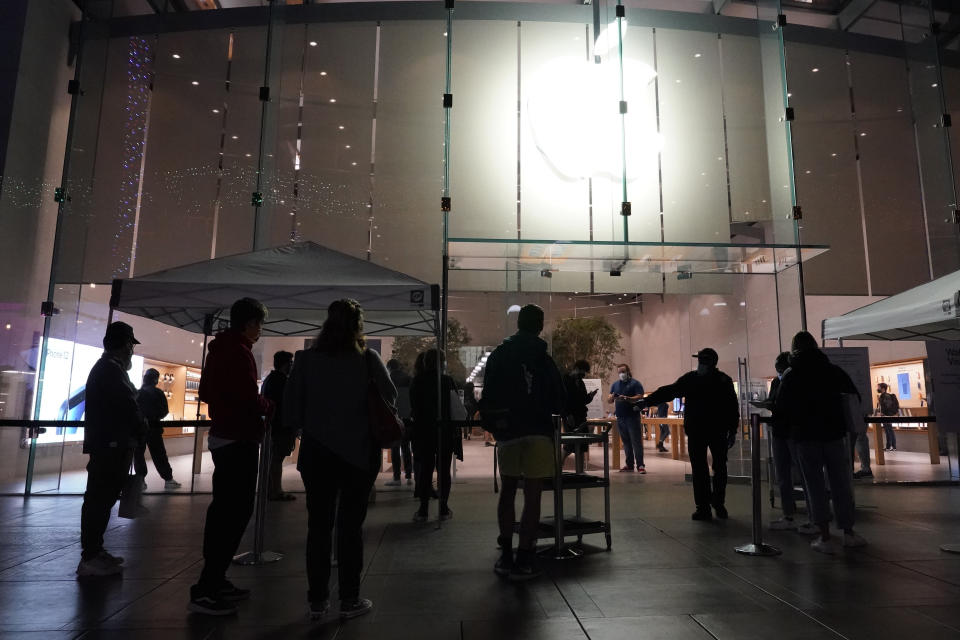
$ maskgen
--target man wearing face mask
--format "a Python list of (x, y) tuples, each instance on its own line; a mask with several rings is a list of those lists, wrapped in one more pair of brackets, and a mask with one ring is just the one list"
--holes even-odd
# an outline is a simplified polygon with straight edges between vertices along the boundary
[(638, 473), (645, 474), (642, 432), (639, 410), (637, 403), (643, 398), (644, 390), (640, 382), (632, 378), (630, 367), (626, 364), (619, 364), (618, 369), (619, 380), (614, 382), (607, 398), (607, 403), (614, 403), (618, 429), (626, 458), (626, 463), (620, 472), (633, 472), (635, 462)]
[[(734, 444), (739, 417), (739, 404), (732, 380), (729, 376), (717, 369), (718, 353), (710, 348), (703, 348), (695, 356), (698, 363), (697, 369), (682, 376), (673, 384), (660, 387), (642, 401), (643, 406), (652, 406), (681, 397), (685, 399), (684, 427), (687, 438), (687, 446), (692, 470), (696, 510), (692, 515), (693, 520), (712, 520), (711, 506), (719, 519), (725, 519), (729, 516), (725, 506), (725, 490), (727, 482), (727, 450)], [(713, 475), (712, 489), (707, 457), (708, 448), (712, 457)]]
[(134, 345), (139, 343), (134, 336), (132, 327), (124, 322), (114, 322), (108, 325), (103, 339), (104, 353), (91, 370), (85, 386), (85, 408), (83, 453), (89, 454), (87, 485), (81, 512), (81, 560), (75, 573), (81, 577), (91, 577), (113, 575), (121, 572), (123, 559), (107, 552), (103, 547), (103, 539), (112, 509), (120, 494), (132, 463), (134, 452), (146, 434), (147, 424), (137, 404), (137, 390), (126, 373), (131, 368)]

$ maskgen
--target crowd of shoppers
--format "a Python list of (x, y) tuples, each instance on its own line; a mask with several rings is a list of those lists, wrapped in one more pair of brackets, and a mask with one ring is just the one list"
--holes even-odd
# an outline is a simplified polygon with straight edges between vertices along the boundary
[[(259, 391), (252, 346), (260, 337), (268, 309), (255, 299), (243, 298), (230, 307), (230, 326), (211, 341), (199, 388), (200, 399), (208, 405), (211, 421), (208, 444), (214, 464), (213, 489), (204, 527), (202, 573), (190, 590), (189, 610), (210, 615), (231, 615), (251, 591), (235, 586), (225, 577), (254, 509), (261, 444), (268, 429), (273, 443), (267, 496), (273, 500), (293, 500), (281, 487), (282, 463), (302, 437), (297, 465), (307, 495), (306, 563), (310, 617), (320, 619), (330, 608), (331, 551), (336, 543), (340, 617), (351, 618), (370, 612), (374, 603), (360, 596), (364, 524), (370, 494), (383, 460), (371, 426), (371, 397), (377, 397), (404, 419), (408, 437), (394, 445), (394, 485), (405, 471), (408, 482), (415, 466), (418, 523), (428, 520), (430, 498), (439, 497), (439, 520), (450, 519), (451, 463), (454, 454), (462, 459), (462, 442), (452, 409), (460, 400), (456, 382), (446, 374), (441, 352), (433, 348), (419, 354), (412, 379), (395, 359), (384, 365), (378, 353), (365, 345), (361, 305), (346, 299), (333, 302), (314, 346), (292, 354), (282, 350), (274, 354), (273, 369)], [(489, 355), (481, 401), (463, 415), (481, 414), (485, 428), (495, 436), (502, 487), (497, 508), (499, 557), (493, 571), (514, 582), (539, 576), (535, 555), (542, 490), (558, 464), (552, 439), (561, 416), (568, 430), (582, 428), (595, 392), (587, 393), (583, 380), (591, 365), (580, 359), (563, 378), (539, 335), (544, 326), (544, 310), (529, 304), (518, 313), (517, 330)], [(824, 553), (867, 544), (854, 529), (854, 505), (847, 435), (852, 429), (845, 407), (849, 397), (860, 396), (848, 375), (828, 360), (810, 333), (796, 333), (790, 351), (779, 354), (768, 400), (757, 405), (771, 410), (771, 442), (783, 514), (770, 528), (817, 533), (811, 548)], [(141, 482), (147, 471), (143, 453), (148, 449), (167, 488), (176, 486), (162, 441), (162, 418), (167, 414), (166, 397), (157, 387), (159, 371), (147, 369), (139, 392), (127, 377), (137, 339), (128, 323), (112, 322), (103, 337), (104, 352), (87, 379), (84, 451), (90, 456), (81, 519), (81, 559), (76, 572), (81, 577), (120, 574), (124, 560), (103, 548), (103, 536), (113, 506), (131, 477)], [(707, 347), (695, 354), (697, 369), (647, 395), (626, 364), (617, 365), (619, 378), (609, 390), (628, 461), (621, 471), (644, 470), (640, 411), (654, 407), (658, 417), (666, 417), (668, 401), (682, 397), (695, 500), (694, 520), (726, 519), (727, 450), (734, 444), (739, 423), (739, 404), (731, 377), (719, 370), (717, 352)], [(794, 469), (798, 468), (811, 523), (797, 526)], [(892, 415), (885, 387), (879, 386), (878, 413)], [(515, 498), (522, 485), (524, 500), (518, 528)], [(843, 534), (840, 541), (830, 533), (831, 512)], [(659, 451), (669, 430), (660, 424)]]

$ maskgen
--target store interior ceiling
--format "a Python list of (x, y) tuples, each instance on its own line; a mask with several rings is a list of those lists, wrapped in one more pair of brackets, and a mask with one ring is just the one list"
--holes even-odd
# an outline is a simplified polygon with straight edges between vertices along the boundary
[[(928, 8), (932, 2), (935, 12), (935, 21), (941, 26), (938, 38), (945, 49), (960, 50), (960, 0), (783, 0), (781, 4), (789, 23), (891, 39), (902, 39), (902, 26), (915, 27), (926, 30), (929, 26)], [(225, 10), (267, 6), (272, 2), (294, 6), (298, 5), (327, 4), (332, 0), (72, 0), (91, 18), (97, 20), (159, 14), (183, 14), (193, 12)], [(756, 18), (757, 1), (733, 0), (624, 0), (623, 4), (630, 8), (719, 15), (738, 18)], [(589, 4), (602, 0), (534, 0), (546, 4)], [(614, 0), (604, 0), (612, 5)]]

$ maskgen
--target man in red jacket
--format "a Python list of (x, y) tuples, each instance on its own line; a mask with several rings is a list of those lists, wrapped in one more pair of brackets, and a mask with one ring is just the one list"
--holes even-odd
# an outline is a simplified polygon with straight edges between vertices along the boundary
[(206, 515), (203, 548), (204, 566), (198, 583), (191, 587), (190, 611), (211, 615), (228, 615), (236, 612), (235, 601), (249, 598), (249, 590), (235, 587), (226, 578), (226, 571), (237, 550), (254, 509), (258, 469), (259, 447), (264, 435), (264, 418), (271, 409), (270, 401), (260, 395), (257, 384), (257, 366), (251, 348), (260, 336), (267, 311), (263, 304), (251, 298), (242, 298), (232, 305), (230, 313), (230, 329), (219, 333), (211, 343), (199, 387), (199, 399), (208, 404), (212, 424), (209, 434), (208, 445), (215, 466), (212, 491), (213, 496)]

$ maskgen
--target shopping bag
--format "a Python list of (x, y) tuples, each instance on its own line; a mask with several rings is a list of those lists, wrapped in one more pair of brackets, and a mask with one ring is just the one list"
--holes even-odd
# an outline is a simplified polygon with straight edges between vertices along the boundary
[(121, 491), (118, 512), (118, 517), (129, 519), (134, 519), (145, 513), (141, 505), (142, 483), (140, 476), (132, 473), (128, 473)]

